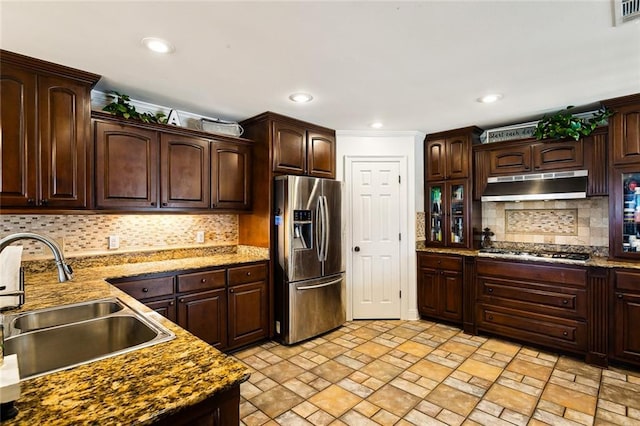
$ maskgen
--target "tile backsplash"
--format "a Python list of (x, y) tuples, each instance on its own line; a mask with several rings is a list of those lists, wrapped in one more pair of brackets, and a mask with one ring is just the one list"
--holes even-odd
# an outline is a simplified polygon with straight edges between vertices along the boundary
[[(16, 232), (34, 232), (49, 236), (58, 241), (67, 256), (142, 250), (227, 245), (236, 245), (238, 241), (238, 215), (178, 215), (174, 214), (152, 215), (108, 215), (104, 214), (90, 215), (2, 215), (2, 237)], [(24, 246), (23, 259), (35, 259), (52, 256), (49, 250), (42, 244), (35, 241), (25, 240), (20, 243)], [(108, 250), (108, 238), (111, 234), (120, 238), (120, 249)], [(196, 243), (196, 235), (197, 231), (205, 231), (205, 243)]]

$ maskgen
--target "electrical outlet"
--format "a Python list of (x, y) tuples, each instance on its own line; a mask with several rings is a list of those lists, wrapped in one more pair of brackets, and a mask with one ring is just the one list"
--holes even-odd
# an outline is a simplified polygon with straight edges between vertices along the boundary
[(115, 235), (112, 235), (108, 237), (108, 248), (111, 249), (118, 249), (119, 247), (119, 236)]
[(200, 230), (202, 231), (196, 231), (196, 242), (199, 243), (204, 243), (205, 241), (205, 231)]

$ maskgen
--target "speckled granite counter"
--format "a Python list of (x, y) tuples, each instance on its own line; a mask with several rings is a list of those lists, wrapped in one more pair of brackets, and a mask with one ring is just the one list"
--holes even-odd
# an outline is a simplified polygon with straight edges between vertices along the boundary
[(264, 255), (231, 253), (211, 256), (94, 267), (76, 270), (73, 282), (58, 283), (54, 266), (46, 273), (26, 273), (26, 302), (21, 311), (114, 296), (138, 310), (146, 313), (175, 333), (174, 340), (56, 373), (21, 382), (22, 396), (16, 403), (19, 413), (16, 418), (3, 422), (2, 426), (46, 424), (50, 425), (83, 424), (118, 425), (133, 424), (149, 424), (195, 404), (244, 381), (249, 377), (249, 371), (243, 364), (215, 349), (106, 282), (104, 278), (113, 278), (151, 273), (183, 270), (268, 260)]
[[(612, 260), (602, 257), (591, 257), (588, 261), (579, 264), (580, 266), (591, 267), (616, 268), (621, 268), (640, 269), (640, 262), (626, 261)], [(479, 250), (472, 250), (452, 248), (432, 248), (426, 247), (422, 244), (416, 244), (416, 252), (434, 253), (449, 254), (465, 256), (478, 256)], [(498, 255), (493, 256), (489, 254), (486, 254), (481, 257), (508, 260), (515, 260), (506, 258)], [(560, 259), (554, 259), (553, 263), (563, 263), (576, 265), (576, 262), (568, 261)], [(542, 262), (549, 261), (544, 259), (537, 260), (533, 259), (520, 259), (521, 261)]]

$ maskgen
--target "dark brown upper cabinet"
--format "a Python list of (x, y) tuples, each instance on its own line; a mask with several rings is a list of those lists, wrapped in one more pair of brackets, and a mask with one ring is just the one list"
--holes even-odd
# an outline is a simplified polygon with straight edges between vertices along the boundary
[(3, 208), (35, 207), (42, 209), (73, 209), (90, 207), (91, 195), (91, 167), (92, 147), (90, 143), (90, 91), (99, 79), (98, 75), (38, 60), (6, 51), (0, 51), (1, 125), (1, 156), (0, 203)]
[(471, 127), (433, 135), (428, 135), (425, 141), (425, 181), (432, 181), (467, 178), (471, 175), (471, 146), (477, 139), (481, 131), (479, 128)]
[(305, 174), (307, 169), (306, 146), (306, 131), (304, 127), (288, 123), (273, 122), (273, 171), (288, 174)]
[(601, 102), (607, 107), (613, 109), (614, 115), (609, 118), (609, 131), (610, 153), (611, 165), (620, 165), (620, 166), (640, 164), (640, 93), (632, 95), (608, 100)]
[(210, 208), (210, 141), (205, 139), (168, 133), (160, 133), (160, 140), (161, 147), (160, 160), (161, 192), (161, 207), (166, 208), (190, 208), (188, 209)]
[(213, 141), (211, 150), (212, 208), (239, 210), (249, 210), (251, 207), (251, 150), (249, 146)]
[(251, 146), (248, 140), (217, 135), (209, 140), (204, 133), (169, 127), (164, 125), (139, 123), (121, 120), (104, 113), (94, 112), (96, 164), (96, 205), (97, 209), (169, 211), (203, 211), (213, 209), (240, 211), (250, 209), (251, 165)]
[(95, 121), (96, 177), (96, 208), (156, 208), (158, 204), (158, 182), (159, 144), (157, 132), (123, 124), (100, 121)]
[(317, 177), (322, 177), (331, 179), (335, 178), (335, 156), (336, 142), (334, 132), (307, 131), (307, 171), (309, 175)]

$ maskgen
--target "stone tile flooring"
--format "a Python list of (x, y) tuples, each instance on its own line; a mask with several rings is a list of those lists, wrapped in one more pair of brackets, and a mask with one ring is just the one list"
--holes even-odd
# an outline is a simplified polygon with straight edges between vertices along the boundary
[(241, 385), (241, 425), (259, 425), (527, 425), (640, 425), (640, 370), (601, 369), (567, 356), (561, 356), (493, 338), (467, 335), (458, 328), (426, 321), (403, 321), (378, 320), (349, 322), (338, 330), (299, 345), (288, 347), (271, 342), (233, 354), (253, 370), (250, 379)]

